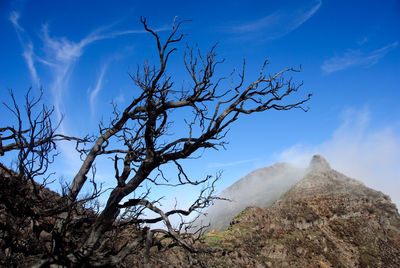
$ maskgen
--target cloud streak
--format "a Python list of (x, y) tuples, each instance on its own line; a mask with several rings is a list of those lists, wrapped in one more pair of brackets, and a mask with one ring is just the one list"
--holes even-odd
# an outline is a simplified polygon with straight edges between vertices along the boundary
[(229, 27), (229, 31), (235, 33), (243, 35), (244, 34), (249, 34), (257, 32), (261, 32), (268, 39), (276, 39), (288, 34), (293, 31), (299, 27), (309, 19), (317, 12), (320, 7), (322, 3), (321, 1), (315, 1), (311, 6), (294, 9), (284, 10), (280, 10), (273, 13), (264, 17), (248, 23), (240, 25)]
[[(62, 116), (64, 109), (62, 100), (65, 93), (68, 89), (69, 80), (75, 65), (84, 52), (87, 46), (97, 41), (107, 39), (115, 38), (119, 36), (131, 34), (139, 34), (147, 32), (143, 30), (136, 30), (116, 31), (109, 33), (103, 33), (104, 28), (98, 28), (79, 41), (76, 42), (69, 40), (65, 37), (54, 37), (50, 36), (48, 27), (45, 24), (42, 29), (45, 48), (47, 58), (39, 60), (44, 64), (50, 66), (53, 73), (51, 88), (53, 93), (56, 113), (59, 120)], [(107, 69), (108, 63), (102, 69), (101, 73), (94, 91), (92, 91), (89, 99), (91, 108), (94, 108), (94, 100), (101, 88), (104, 75)], [(156, 30), (159, 31), (163, 31), (164, 27)]]
[(101, 71), (99, 76), (95, 87), (90, 93), (90, 98), (89, 96), (90, 102), (91, 114), (93, 115), (95, 111), (95, 100), (102, 87), (103, 83), (103, 79), (108, 67), (109, 63), (105, 63), (102, 67)]
[(349, 50), (341, 56), (336, 56), (331, 58), (327, 60), (322, 64), (321, 68), (324, 72), (329, 74), (334, 72), (341, 71), (353, 67), (369, 67), (374, 65), (378, 63), (380, 59), (381, 59), (390, 51), (398, 46), (398, 42), (397, 41), (380, 48), (372, 51), (368, 53), (363, 52), (360, 50)]
[[(57, 121), (61, 120), (66, 111), (64, 101), (65, 94), (69, 89), (69, 82), (75, 66), (87, 47), (94, 42), (106, 39), (110, 39), (125, 35), (146, 33), (145, 30), (107, 31), (108, 27), (101, 27), (96, 29), (77, 42), (70, 40), (66, 37), (61, 37), (50, 34), (48, 26), (45, 23), (42, 28), (42, 34), (41, 39), (43, 43), (44, 56), (40, 57), (34, 53), (34, 46), (29, 36), (19, 22), (20, 17), (20, 13), (14, 11), (10, 13), (9, 20), (13, 25), (23, 49), (23, 55), (32, 80), (35, 85), (39, 87), (40, 81), (35, 65), (37, 63), (43, 64), (43, 66), (48, 67), (50, 72), (48, 79), (49, 88), (52, 93), (53, 103), (55, 110)], [(60, 149), (66, 157), (66, 162), (71, 166), (78, 167), (80, 163), (77, 159), (75, 150), (70, 148), (67, 144), (61, 143)], [(90, 95), (89, 102), (91, 109), (94, 109), (95, 98), (100, 91), (102, 86), (105, 73), (107, 69), (107, 64), (102, 69), (95, 88)], [(60, 125), (59, 130), (62, 134), (73, 135), (66, 127), (65, 120)], [(156, 29), (156, 31), (164, 31), (166, 27)]]
[(376, 129), (371, 127), (370, 116), (367, 110), (360, 111), (348, 110), (342, 125), (336, 129), (331, 138), (320, 144), (309, 146), (298, 144), (281, 152), (278, 157), (280, 161), (284, 161), (291, 162), (299, 166), (307, 166), (313, 154), (322, 154), (330, 163), (332, 167), (348, 176), (355, 178), (363, 182), (368, 186), (381, 191), (391, 196), (393, 202), (400, 208), (400, 174), (400, 140), (398, 125), (399, 122)]
[(214, 163), (210, 163), (208, 166), (209, 168), (213, 168), (228, 167), (234, 166), (246, 163), (254, 162), (258, 160), (259, 159), (254, 158), (253, 159), (249, 159), (236, 161), (223, 163), (217, 163), (219, 162)]
[(12, 24), (17, 34), (20, 43), (23, 49), (23, 54), (22, 54), (24, 58), (30, 74), (32, 82), (36, 87), (40, 87), (40, 80), (35, 67), (35, 62), (34, 58), (35, 56), (34, 51), (34, 47), (32, 43), (26, 35), (25, 32), (24, 28), (20, 26), (19, 21), (20, 15), (19, 13), (14, 11), (10, 13), (9, 19)]
[[(23, 56), (30, 73), (31, 78), (34, 84), (39, 87), (40, 81), (35, 65), (36, 61), (41, 63), (49, 67), (52, 73), (50, 80), (50, 89), (53, 94), (53, 100), (57, 117), (60, 121), (65, 110), (62, 99), (65, 93), (68, 89), (68, 84), (75, 64), (83, 54), (87, 46), (99, 40), (110, 39), (125, 35), (146, 33), (146, 30), (130, 30), (105, 32), (106, 28), (101, 27), (93, 31), (78, 42), (72, 41), (65, 37), (61, 37), (51, 36), (47, 25), (43, 25), (42, 30), (42, 37), (45, 53), (45, 57), (38, 57), (34, 52), (34, 47), (29, 37), (25, 32), (24, 28), (19, 24), (20, 14), (15, 11), (10, 13), (9, 19), (14, 27), (24, 51)], [(105, 69), (103, 69), (101, 77), (90, 99), (91, 107), (94, 99), (101, 87)], [(166, 30), (166, 27), (156, 29), (157, 32)]]

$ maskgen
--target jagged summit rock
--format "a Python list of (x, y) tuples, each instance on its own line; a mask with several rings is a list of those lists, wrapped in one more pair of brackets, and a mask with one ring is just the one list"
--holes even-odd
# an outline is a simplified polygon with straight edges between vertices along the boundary
[(324, 157), (318, 154), (313, 156), (311, 161), (309, 165), (309, 170), (327, 170), (331, 169), (330, 165), (329, 164)]
[(220, 267), (229, 267), (225, 263), (238, 264), (243, 267), (247, 266), (256, 267), (400, 267), (400, 216), (396, 207), (391, 201), (389, 196), (367, 187), (358, 181), (330, 168), (328, 163), (320, 156), (314, 156), (310, 166), (314, 168), (308, 171), (302, 179), (281, 196), (269, 208), (248, 207), (234, 218), (225, 232), (209, 233), (207, 237), (210, 245), (217, 245), (225, 250), (226, 254), (217, 255), (207, 266)]

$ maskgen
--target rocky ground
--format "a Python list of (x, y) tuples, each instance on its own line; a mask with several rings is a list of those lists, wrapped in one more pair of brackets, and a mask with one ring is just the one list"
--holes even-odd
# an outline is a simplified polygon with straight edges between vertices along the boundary
[(400, 215), (388, 196), (364, 186), (363, 184), (331, 169), (322, 157), (316, 156), (311, 164), (309, 173), (298, 183), (268, 208), (250, 207), (235, 217), (226, 231), (222, 232), (210, 232), (204, 236), (206, 244), (222, 250), (207, 259), (206, 266), (223, 267), (338, 267), (400, 267)]
[[(189, 253), (179, 247), (169, 247), (171, 240), (165, 239), (162, 244), (150, 247), (150, 267), (400, 267), (400, 215), (388, 196), (364, 186), (363, 184), (344, 175), (330, 168), (328, 163), (321, 156), (314, 156), (307, 173), (300, 181), (267, 208), (248, 207), (231, 220), (229, 227), (224, 231), (209, 231), (196, 244), (199, 253)], [(46, 241), (46, 226), (50, 228), (54, 220), (50, 217), (35, 218), (35, 202), (41, 201), (29, 194), (32, 189), (2, 177), (0, 188), (1, 194), (0, 211), (1, 261), (6, 266), (5, 259), (15, 266), (27, 266), (29, 256), (39, 255), (49, 250)], [(143, 251), (139, 250), (126, 258), (120, 267), (146, 267), (143, 263)], [(135, 233), (126, 229), (117, 234), (109, 234), (110, 248), (117, 247)], [(46, 190), (45, 194), (57, 200), (55, 193)], [(39, 206), (51, 208), (51, 202), (44, 202)], [(84, 233), (84, 227), (77, 226), (76, 231)], [(19, 242), (14, 244), (14, 248), (10, 248), (10, 240)]]

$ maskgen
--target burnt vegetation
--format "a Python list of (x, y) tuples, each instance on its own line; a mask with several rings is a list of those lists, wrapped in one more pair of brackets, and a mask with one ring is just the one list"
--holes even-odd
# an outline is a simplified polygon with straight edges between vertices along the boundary
[[(245, 60), (241, 70), (222, 77), (216, 77), (217, 66), (224, 62), (217, 56), (215, 44), (205, 55), (197, 48), (186, 47), (183, 62), (190, 81), (181, 88), (177, 87), (167, 70), (169, 58), (173, 56), (178, 44), (184, 39), (185, 34), (180, 33), (181, 22), (174, 21), (170, 33), (164, 38), (148, 26), (146, 19), (142, 18), (141, 22), (145, 30), (155, 39), (158, 63), (154, 65), (146, 63), (130, 74), (136, 94), (126, 107), (114, 107), (109, 123), (99, 122), (98, 135), (79, 138), (66, 136), (58, 132), (61, 122), (54, 123), (53, 110), (41, 104), (41, 97), (32, 97), (29, 90), (22, 107), (11, 92), (11, 104), (5, 104), (15, 120), (8, 125), (0, 128), (0, 155), (16, 155), (15, 172), (1, 165), (2, 186), (13, 184), (20, 185), (6, 188), (17, 192), (2, 193), (2, 197), (10, 194), (15, 200), (3, 200), (2, 215), (1, 233), (3, 241), (1, 245), (2, 264), (14, 265), (27, 264), (38, 267), (44, 267), (55, 264), (73, 267), (121, 265), (127, 256), (135, 256), (137, 263), (148, 265), (151, 261), (150, 247), (156, 246), (160, 249), (181, 246), (187, 253), (195, 253), (203, 249), (196, 248), (196, 241), (202, 233), (202, 226), (197, 226), (198, 231), (193, 234), (186, 233), (192, 222), (183, 222), (174, 228), (168, 218), (173, 215), (188, 215), (206, 208), (217, 198), (214, 186), (220, 175), (208, 176), (197, 181), (188, 176), (181, 161), (202, 150), (224, 148), (228, 130), (241, 116), (271, 110), (308, 109), (302, 105), (310, 99), (311, 94), (296, 98), (288, 98), (302, 86), (285, 77), (300, 70), (291, 68), (272, 74), (266, 74), (267, 61), (262, 65), (257, 79), (248, 83), (245, 79)], [(59, 196), (45, 188), (53, 174), (48, 174), (48, 167), (53, 163), (59, 141), (69, 141), (81, 155), (82, 164), (74, 177), (64, 188)], [(158, 186), (204, 185), (197, 198), (188, 208), (165, 211), (160, 209), (159, 200), (149, 200), (149, 193), (139, 188), (146, 182)], [(96, 161), (103, 158), (109, 159), (109, 165), (114, 171), (115, 186), (111, 191), (104, 207), (99, 210), (95, 202), (104, 191), (96, 180)], [(172, 135), (173, 122), (171, 117), (185, 114), (186, 131), (182, 130), (179, 137)], [(175, 165), (177, 169), (176, 180), (170, 180), (161, 172), (166, 163)], [(163, 222), (165, 229), (151, 229), (148, 224)], [(83, 197), (84, 185), (91, 185), (92, 193)], [(143, 211), (151, 211), (157, 216), (149, 218)], [(31, 245), (39, 245), (36, 250), (30, 250)], [(20, 220), (11, 224), (12, 218)], [(23, 202), (24, 195), (28, 204)], [(21, 227), (23, 232), (17, 235)]]

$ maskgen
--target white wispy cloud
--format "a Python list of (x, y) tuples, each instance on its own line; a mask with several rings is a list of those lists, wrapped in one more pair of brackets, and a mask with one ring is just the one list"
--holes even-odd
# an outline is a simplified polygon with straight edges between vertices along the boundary
[(321, 67), (325, 73), (331, 73), (347, 69), (353, 67), (359, 66), (364, 67), (369, 67), (374, 65), (378, 63), (380, 59), (384, 57), (387, 53), (399, 45), (397, 41), (380, 48), (367, 53), (364, 52), (359, 49), (355, 50), (349, 50), (341, 56), (336, 56), (325, 61), (324, 62)]
[(234, 166), (246, 163), (254, 162), (258, 160), (257, 158), (252, 158), (254, 159), (248, 159), (235, 161), (231, 162), (219, 163), (220, 162), (212, 163), (208, 164), (208, 168), (212, 168), (229, 167)]
[[(70, 40), (66, 37), (62, 37), (52, 36), (49, 32), (48, 26), (45, 24), (42, 28), (42, 37), (45, 54), (39, 61), (46, 66), (49, 67), (51, 74), (49, 78), (49, 88), (52, 93), (57, 120), (61, 120), (66, 112), (64, 97), (69, 88), (69, 83), (74, 70), (75, 66), (84, 52), (87, 46), (98, 40), (106, 38), (104, 35), (101, 35), (101, 28), (98, 29), (90, 33), (79, 41), (77, 42)], [(80, 159), (75, 150), (67, 143), (60, 143), (60, 149), (65, 157), (70, 169), (76, 170), (81, 164)], [(59, 130), (62, 133), (68, 135), (73, 135), (65, 120), (61, 124)], [(98, 86), (100, 91), (101, 83)]]
[[(62, 102), (63, 95), (68, 88), (68, 84), (70, 76), (75, 64), (84, 52), (85, 48), (96, 41), (115, 38), (119, 36), (133, 34), (142, 34), (147, 32), (144, 30), (135, 30), (115, 31), (107, 33), (104, 33), (105, 27), (101, 27), (93, 31), (81, 40), (77, 42), (69, 40), (65, 37), (51, 37), (49, 34), (48, 25), (43, 25), (43, 38), (46, 50), (47, 58), (40, 60), (47, 65), (50, 65), (53, 72), (53, 81), (51, 86), (55, 99), (55, 108), (58, 118), (61, 118), (64, 110)], [(107, 63), (102, 70), (96, 86), (90, 97), (90, 105), (93, 107), (95, 97), (101, 88), (104, 75), (108, 65)], [(154, 29), (157, 32), (166, 30), (166, 27)]]
[(19, 25), (19, 21), (20, 15), (18, 12), (14, 11), (10, 13), (9, 19), (15, 28), (19, 30), (20, 31), (24, 31), (24, 29)]
[(323, 1), (315, 1), (310, 5), (301, 7), (301, 8), (281, 10), (275, 12), (266, 16), (250, 22), (240, 25), (233, 26), (228, 28), (231, 32), (242, 34), (250, 34), (256, 32), (261, 32), (264, 37), (268, 39), (276, 39), (281, 37), (291, 32), (296, 29), (304, 23), (309, 19), (317, 12), (321, 5)]
[(43, 60), (49, 65), (52, 73), (50, 85), (50, 88), (53, 94), (53, 101), (58, 119), (61, 119), (64, 112), (63, 102), (62, 101), (64, 94), (68, 89), (68, 84), (74, 65), (79, 59), (82, 54), (85, 47), (95, 40), (93, 38), (90, 34), (78, 42), (71, 41), (64, 37), (60, 38), (50, 36), (48, 26), (44, 25), (42, 29), (44, 46), (46, 55)]
[[(53, 72), (53, 77), (51, 87), (54, 97), (55, 108), (58, 118), (62, 116), (64, 109), (62, 101), (64, 93), (68, 90), (68, 85), (70, 77), (76, 63), (82, 55), (87, 46), (99, 40), (115, 38), (122, 35), (133, 34), (140, 34), (146, 32), (143, 30), (138, 30), (116, 31), (108, 33), (103, 33), (104, 28), (99, 28), (89, 34), (78, 42), (71, 41), (65, 37), (56, 37), (50, 36), (47, 25), (43, 25), (43, 39), (47, 57), (40, 60), (45, 64), (50, 66)], [(90, 106), (93, 108), (95, 97), (100, 90), (102, 85), (104, 75), (108, 65), (107, 63), (102, 69), (100, 77), (98, 79), (95, 89), (91, 92), (90, 99)], [(163, 28), (156, 30), (160, 31), (164, 29)]]
[[(85, 48), (96, 41), (115, 38), (119, 36), (133, 34), (141, 34), (147, 32), (144, 30), (129, 30), (104, 32), (107, 28), (102, 26), (93, 31), (79, 41), (73, 41), (65, 37), (50, 36), (47, 24), (43, 25), (42, 30), (42, 37), (45, 53), (44, 57), (37, 56), (34, 52), (34, 46), (29, 37), (25, 32), (25, 29), (19, 24), (20, 13), (14, 11), (10, 13), (9, 19), (16, 31), (23, 50), (23, 56), (26, 62), (33, 83), (39, 87), (40, 81), (35, 65), (38, 62), (50, 67), (52, 75), (50, 79), (50, 89), (53, 94), (53, 100), (57, 117), (60, 120), (65, 110), (62, 100), (65, 93), (68, 89), (69, 80), (75, 65), (84, 52)], [(92, 95), (90, 99), (91, 106), (96, 95), (101, 86), (104, 73), (102, 72), (101, 78)], [(167, 29), (166, 27), (156, 28), (156, 31), (163, 31)]]
[(365, 109), (360, 111), (350, 110), (346, 113), (344, 122), (334, 131), (333, 135), (324, 142), (320, 144), (310, 146), (298, 144), (279, 153), (278, 158), (281, 161), (291, 162), (299, 166), (306, 167), (314, 154), (321, 154), (326, 158), (333, 168), (343, 173), (348, 176), (355, 178), (363, 182), (368, 186), (381, 191), (391, 196), (393, 202), (400, 208), (400, 173), (400, 147), (399, 122), (395, 122), (391, 125), (387, 125), (379, 128), (372, 128), (369, 111)]
[(34, 47), (32, 43), (26, 35), (25, 32), (24, 28), (20, 26), (19, 21), (20, 15), (18, 12), (14, 11), (10, 13), (9, 19), (10, 21), (13, 25), (18, 37), (20, 43), (23, 49), (23, 54), (22, 54), (24, 58), (31, 77), (32, 82), (36, 87), (40, 87), (40, 80), (35, 67), (35, 60)]
[(95, 87), (90, 93), (90, 102), (91, 114), (93, 115), (95, 111), (95, 100), (102, 87), (103, 83), (103, 79), (108, 67), (109, 63), (107, 62), (102, 66), (99, 77), (98, 76), (97, 82)]
[(26, 62), (27, 66), (29, 70), (32, 81), (35, 85), (35, 86), (40, 87), (40, 80), (35, 67), (34, 55), (35, 57), (33, 45), (30, 41), (28, 44), (26, 44), (24, 49), (23, 56)]
[(369, 37), (365, 36), (363, 38), (358, 41), (357, 42), (358, 45), (361, 46), (368, 42), (369, 41)]
[[(87, 47), (94, 42), (106, 39), (110, 39), (125, 35), (146, 33), (145, 30), (108, 31), (108, 27), (99, 27), (78, 41), (74, 41), (65, 36), (61, 36), (51, 35), (48, 27), (45, 23), (42, 28), (42, 34), (41, 39), (43, 42), (44, 55), (40, 57), (34, 53), (34, 46), (26, 30), (19, 24), (20, 14), (15, 11), (10, 13), (9, 20), (14, 26), (22, 47), (24, 51), (23, 56), (30, 73), (32, 81), (38, 86), (40, 81), (35, 67), (35, 63), (40, 63), (49, 68), (50, 74), (48, 81), (49, 88), (52, 93), (54, 107), (57, 120), (61, 120), (66, 111), (63, 100), (66, 92), (69, 90), (69, 82), (75, 66)], [(60, 149), (66, 157), (69, 166), (79, 167), (80, 163), (75, 151), (68, 144), (62, 143)], [(103, 82), (105, 72), (107, 68), (105, 66), (102, 71), (95, 88), (89, 100), (92, 108), (97, 94), (100, 90)], [(64, 119), (58, 130), (65, 135), (73, 135), (67, 127)], [(164, 31), (166, 27), (156, 29), (156, 31)]]
[(118, 104), (122, 104), (124, 102), (125, 98), (125, 94), (122, 92), (121, 92), (114, 98), (114, 102)]

